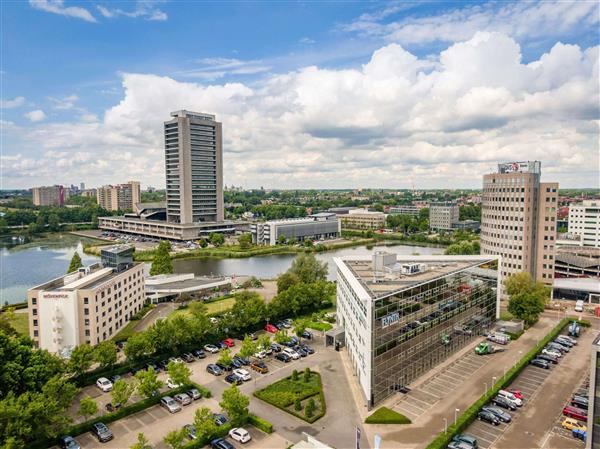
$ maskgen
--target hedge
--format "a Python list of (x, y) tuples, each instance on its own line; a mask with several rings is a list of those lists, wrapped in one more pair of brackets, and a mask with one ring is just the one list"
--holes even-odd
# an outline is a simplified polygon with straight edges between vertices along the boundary
[(372, 414), (365, 419), (365, 424), (410, 424), (411, 420), (407, 417), (397, 412), (386, 407), (381, 407)]
[(253, 414), (249, 414), (248, 423), (248, 424), (252, 425), (262, 431), (269, 434), (273, 432), (273, 424)]
[[(202, 396), (206, 398), (211, 397), (211, 392), (207, 388), (192, 382), (190, 384), (182, 386), (178, 388), (167, 391), (156, 396), (144, 399), (127, 406), (121, 408), (113, 412), (96, 417), (82, 423), (75, 425), (63, 434), (73, 436), (77, 436), (82, 434), (91, 430), (93, 424), (100, 422), (108, 424), (136, 413), (155, 405), (159, 404), (161, 399), (166, 396), (170, 396), (185, 392), (190, 389), (194, 388), (198, 389)], [(52, 446), (58, 443), (58, 439), (42, 439), (32, 443), (28, 447), (32, 449), (42, 448)]]
[[(456, 423), (449, 426), (446, 433), (442, 432), (428, 445), (426, 449), (445, 449), (455, 435), (463, 431), (471, 422), (475, 420), (478, 412), (485, 405), (501, 390), (512, 383), (512, 382), (538, 353), (551, 341), (567, 326), (576, 319), (572, 317), (566, 317), (560, 321), (558, 325), (551, 330), (538, 344), (522, 357), (523, 358), (507, 371), (506, 375), (496, 382), (493, 387), (484, 394), (473, 404), (457, 419)], [(588, 327), (591, 323), (583, 321), (577, 321), (581, 326)]]
[[(232, 424), (229, 422), (219, 427), (213, 435), (203, 438), (198, 438), (189, 442), (182, 446), (182, 449), (198, 449), (202, 448), (216, 438), (222, 438), (228, 435), (229, 430), (233, 428)], [(248, 423), (261, 430), (267, 433), (273, 433), (273, 425), (269, 422), (253, 414), (249, 414)]]

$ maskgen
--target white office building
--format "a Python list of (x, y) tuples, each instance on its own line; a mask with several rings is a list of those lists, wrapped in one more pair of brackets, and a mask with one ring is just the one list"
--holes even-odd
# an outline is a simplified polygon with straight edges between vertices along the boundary
[(282, 235), (288, 242), (293, 240), (301, 242), (307, 239), (314, 240), (322, 240), (339, 237), (341, 230), (341, 224), (337, 215), (333, 213), (318, 213), (303, 218), (287, 219), (253, 223), (251, 227), (252, 240), (254, 244), (276, 245)]
[(573, 204), (569, 207), (568, 228), (569, 235), (579, 236), (582, 246), (593, 247), (600, 248), (600, 200), (584, 201), (581, 203)]

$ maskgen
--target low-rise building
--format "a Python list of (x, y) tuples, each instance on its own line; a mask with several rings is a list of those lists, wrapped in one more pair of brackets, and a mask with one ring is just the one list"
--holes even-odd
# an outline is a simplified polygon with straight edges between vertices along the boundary
[(97, 188), (97, 203), (104, 209), (109, 211), (126, 210), (133, 210), (135, 205), (141, 202), (140, 183), (136, 181), (129, 181), (128, 183), (116, 185), (107, 185)]
[(407, 215), (417, 217), (419, 217), (420, 213), (420, 209), (416, 206), (412, 205), (407, 205), (403, 206), (394, 206), (390, 207), (388, 213), (394, 215)]
[(592, 277), (600, 278), (600, 248), (576, 246), (561, 246), (557, 248), (555, 256), (554, 273), (554, 278), (569, 278)]
[(227, 294), (231, 291), (233, 281), (231, 277), (219, 276), (197, 276), (193, 273), (185, 273), (181, 274), (166, 274), (153, 276), (146, 278), (145, 283), (146, 295), (149, 302), (157, 303), (175, 300), (185, 294), (194, 299), (210, 299), (214, 297)]
[(581, 236), (582, 246), (600, 248), (600, 201), (583, 201), (583, 202), (570, 205), (569, 209), (568, 230), (569, 234)]
[(499, 315), (500, 269), (501, 259), (497, 256), (405, 256), (380, 251), (371, 256), (347, 256), (334, 258), (337, 274), (337, 325), (343, 332), (338, 331), (330, 338), (345, 343), (352, 368), (364, 397), (367, 406), (371, 407), (410, 383), (488, 330)]
[(457, 203), (448, 201), (449, 202), (432, 202), (429, 206), (429, 227), (433, 230), (452, 230), (459, 221), (459, 207)]
[(63, 206), (69, 197), (69, 190), (61, 185), (55, 185), (51, 186), (34, 187), (31, 189), (32, 193), (32, 201), (35, 206)]
[(145, 300), (144, 283), (144, 264), (133, 262), (133, 246), (119, 246), (102, 249), (100, 262), (27, 290), (30, 336), (38, 346), (51, 352), (67, 355), (72, 348), (84, 343), (94, 345), (111, 338), (124, 328), (133, 315), (142, 309)]
[(364, 209), (350, 209), (347, 214), (339, 215), (341, 222), (342, 228), (347, 229), (372, 230), (377, 229), (381, 229), (385, 227), (385, 215), (383, 212), (371, 211)]
[(286, 241), (294, 240), (300, 242), (307, 239), (314, 240), (321, 240), (339, 237), (341, 230), (340, 220), (336, 214), (332, 213), (318, 213), (302, 218), (276, 220), (264, 222), (252, 223), (250, 228), (253, 244), (259, 244), (276, 245), (281, 237), (285, 237)]

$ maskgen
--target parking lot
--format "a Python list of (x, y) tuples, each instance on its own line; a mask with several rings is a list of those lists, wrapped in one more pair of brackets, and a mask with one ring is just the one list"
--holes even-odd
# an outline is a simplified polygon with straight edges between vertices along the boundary
[(408, 394), (403, 396), (393, 407), (393, 409), (407, 416), (413, 421), (425, 413), (437, 403), (451, 393), (483, 366), (490, 361), (492, 356), (479, 356), (470, 351), (453, 362), (445, 369), (440, 373), (427, 380), (419, 387), (413, 390)]

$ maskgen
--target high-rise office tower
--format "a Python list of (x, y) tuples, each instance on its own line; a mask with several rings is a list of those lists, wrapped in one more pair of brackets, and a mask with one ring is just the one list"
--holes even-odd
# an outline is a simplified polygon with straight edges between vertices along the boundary
[(540, 183), (541, 163), (537, 161), (498, 164), (498, 173), (486, 174), (483, 179), (482, 213), (480, 242), (482, 254), (502, 255), (502, 278), (521, 272), (529, 272), (533, 279), (550, 284), (553, 279), (555, 244), (557, 231), (556, 222), (558, 183)]
[(170, 113), (174, 119), (164, 122), (167, 208), (167, 222), (187, 224), (202, 222), (218, 222), (224, 220), (222, 151), (222, 123), (215, 121), (214, 115), (181, 110)]

